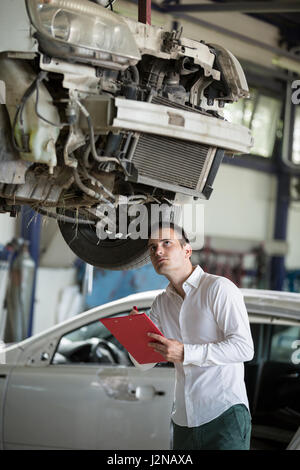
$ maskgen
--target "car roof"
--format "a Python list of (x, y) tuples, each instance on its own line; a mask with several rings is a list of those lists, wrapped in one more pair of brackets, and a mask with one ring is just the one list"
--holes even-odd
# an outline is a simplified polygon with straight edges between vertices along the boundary
[[(294, 293), (282, 291), (277, 291), (258, 289), (253, 289), (241, 288), (240, 290), (243, 295), (248, 312), (254, 314), (272, 316), (278, 318), (287, 318), (293, 320), (300, 321), (300, 293)], [(165, 290), (152, 290), (129, 295), (114, 302), (119, 303), (134, 301), (139, 302), (145, 301), (146, 302), (152, 302), (156, 296)]]
[[(241, 291), (244, 297), (245, 303), (249, 313), (280, 318), (286, 318), (292, 320), (300, 321), (300, 294), (296, 293), (274, 291), (258, 289), (246, 289), (242, 288)], [(52, 330), (60, 325), (70, 323), (76, 319), (86, 317), (86, 319), (95, 312), (101, 313), (103, 310), (115, 308), (124, 304), (136, 305), (141, 308), (146, 308), (147, 304), (149, 308), (156, 297), (166, 289), (160, 289), (158, 290), (152, 290), (135, 293), (90, 309), (50, 328)]]
[(279, 318), (287, 318), (300, 321), (300, 293), (294, 293), (282, 291), (277, 291), (258, 289), (248, 289), (242, 288), (241, 291), (243, 294), (245, 303), (249, 312), (265, 315), (270, 315)]
[[(262, 319), (267, 317), (269, 318), (291, 320), (300, 322), (300, 293), (295, 293), (274, 291), (259, 289), (246, 289), (242, 288), (240, 290), (244, 297), (245, 302), (249, 315), (254, 314)], [(96, 312), (100, 314), (107, 309), (118, 311), (117, 307), (123, 305), (127, 307), (135, 305), (142, 308), (150, 307), (156, 296), (165, 291), (162, 289), (160, 290), (153, 290), (141, 292), (129, 295), (93, 308), (81, 313), (49, 328), (48, 329), (22, 341), (8, 346), (13, 348), (19, 345), (28, 344), (35, 340), (46, 336), (52, 332), (58, 331), (63, 327), (69, 326), (75, 328), (84, 318), (88, 323), (90, 317), (94, 317)]]
[[(267, 314), (270, 315), (288, 317), (292, 319), (300, 320), (300, 293), (294, 293), (282, 291), (277, 291), (258, 289), (253, 289), (241, 288), (240, 290), (243, 295), (246, 306), (253, 313)], [(129, 295), (105, 305), (111, 305), (116, 304), (120, 303), (134, 301), (140, 302), (143, 301), (153, 301), (156, 296), (164, 291), (163, 289), (159, 290), (151, 290)]]

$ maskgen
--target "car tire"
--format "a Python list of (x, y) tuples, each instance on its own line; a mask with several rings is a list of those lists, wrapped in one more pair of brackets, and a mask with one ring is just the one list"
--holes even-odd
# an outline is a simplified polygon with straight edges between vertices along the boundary
[(78, 257), (87, 263), (100, 268), (112, 270), (127, 270), (139, 268), (150, 262), (149, 253), (147, 245), (148, 239), (136, 239), (138, 240), (128, 239), (100, 240), (97, 235), (94, 226), (90, 225), (77, 225), (70, 223), (59, 221), (58, 224), (63, 237), (70, 248)]

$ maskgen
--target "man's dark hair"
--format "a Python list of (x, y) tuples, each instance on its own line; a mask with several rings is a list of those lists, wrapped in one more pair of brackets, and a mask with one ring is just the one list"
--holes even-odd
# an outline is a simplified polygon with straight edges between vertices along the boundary
[(190, 242), (183, 228), (173, 222), (165, 221), (161, 221), (151, 226), (149, 232), (149, 239), (153, 233), (158, 230), (162, 228), (170, 228), (174, 230), (178, 236), (178, 239), (181, 245), (183, 246), (188, 243), (189, 244)]

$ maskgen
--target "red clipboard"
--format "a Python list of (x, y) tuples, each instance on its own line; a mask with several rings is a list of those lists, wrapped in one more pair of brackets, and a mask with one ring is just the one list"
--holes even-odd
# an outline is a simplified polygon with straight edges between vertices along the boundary
[(126, 349), (134, 358), (140, 364), (163, 362), (168, 362), (160, 353), (155, 352), (152, 348), (148, 346), (148, 342), (155, 342), (155, 339), (151, 338), (146, 334), (150, 332), (164, 336), (161, 332), (145, 313), (141, 313), (139, 314), (135, 314), (119, 317), (100, 319), (100, 321)]

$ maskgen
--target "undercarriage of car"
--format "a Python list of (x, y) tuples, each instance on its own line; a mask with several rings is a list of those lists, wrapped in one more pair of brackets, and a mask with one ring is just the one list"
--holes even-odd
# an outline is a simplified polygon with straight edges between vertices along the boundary
[[(222, 111), (225, 105), (249, 96), (248, 86), (240, 64), (230, 52), (222, 47), (184, 38), (181, 31), (169, 31), (125, 18), (89, 1), (71, 2), (67, 6), (61, 1), (40, 3), (35, 0), (27, 0), (27, 6), (34, 44), (33, 51), (22, 52), (2, 51), (0, 55), (0, 80), (6, 84), (6, 104), (0, 107), (0, 211), (16, 215), (23, 204), (28, 205), (38, 213), (56, 219), (66, 242), (78, 256), (90, 264), (111, 269), (125, 269), (142, 265), (148, 260), (145, 239), (132, 240), (128, 230), (120, 229), (119, 214), (106, 232), (106, 240), (99, 238), (99, 225), (103, 227), (111, 217), (106, 211), (124, 208), (132, 219), (129, 209), (136, 214), (140, 205), (148, 209), (154, 204), (175, 207), (177, 195), (182, 195), (191, 203), (198, 199), (207, 199), (211, 196), (213, 182), (225, 152), (229, 154), (250, 152), (252, 136), (247, 128), (225, 121)], [(87, 33), (88, 37), (80, 37), (78, 28), (93, 26), (93, 17), (106, 25), (106, 33)], [(148, 217), (144, 215), (138, 223), (143, 224)]]

